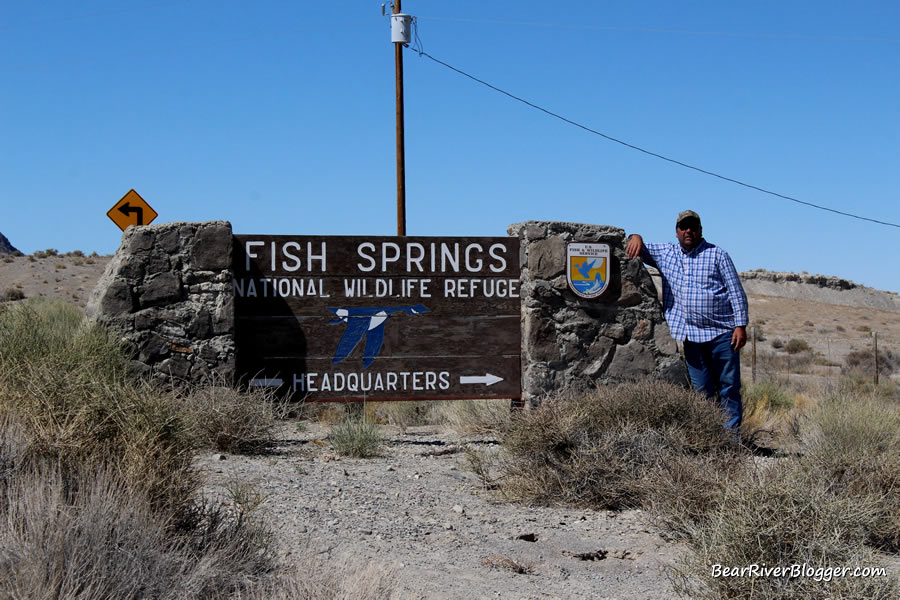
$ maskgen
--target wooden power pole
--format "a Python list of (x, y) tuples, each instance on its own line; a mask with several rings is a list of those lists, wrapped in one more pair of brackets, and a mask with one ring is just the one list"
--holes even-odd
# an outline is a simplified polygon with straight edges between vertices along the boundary
[[(403, 46), (409, 42), (409, 17), (404, 15), (405, 18), (392, 16), (392, 38), (395, 48), (396, 109), (396, 145), (397, 167), (397, 236), (406, 236), (406, 204), (405, 179), (404, 109), (403, 70)], [(401, 0), (394, 0), (391, 6), (393, 15), (401, 15)]]

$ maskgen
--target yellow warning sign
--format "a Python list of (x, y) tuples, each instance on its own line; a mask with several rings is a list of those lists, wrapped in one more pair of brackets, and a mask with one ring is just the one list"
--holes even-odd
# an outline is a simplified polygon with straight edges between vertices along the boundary
[(132, 189), (107, 212), (107, 216), (123, 231), (128, 227), (133, 225), (137, 226), (150, 224), (158, 215), (148, 203), (133, 189)]

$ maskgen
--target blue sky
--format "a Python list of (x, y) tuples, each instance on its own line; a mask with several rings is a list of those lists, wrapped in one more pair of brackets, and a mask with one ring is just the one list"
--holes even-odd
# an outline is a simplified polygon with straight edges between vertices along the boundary
[[(396, 233), (394, 51), (380, 2), (186, 1), (81, 2), (0, 0), (0, 230), (25, 253), (47, 248), (113, 253), (122, 236), (105, 212), (131, 188), (136, 189), (160, 215), (156, 222), (228, 219), (238, 234), (392, 235)], [(414, 15), (423, 49), (433, 57), (585, 126), (665, 156), (796, 199), (900, 225), (900, 2), (695, 2), (495, 2), (403, 0), (404, 12)], [(762, 268), (837, 275), (880, 289), (900, 291), (900, 229), (829, 213), (729, 183), (626, 148), (518, 103), (409, 50), (404, 50), (408, 235), (503, 236), (509, 224), (527, 220), (558, 220), (613, 225), (655, 241), (674, 240), (674, 215), (687, 207), (702, 214), (705, 238), (727, 249), (739, 270)]]

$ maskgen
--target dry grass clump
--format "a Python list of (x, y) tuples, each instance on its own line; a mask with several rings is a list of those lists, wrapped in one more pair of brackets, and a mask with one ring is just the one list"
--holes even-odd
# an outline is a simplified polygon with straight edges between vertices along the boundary
[(797, 354), (803, 352), (810, 352), (810, 346), (805, 340), (797, 338), (792, 338), (786, 343), (784, 347), (785, 351), (791, 354)]
[(301, 565), (295, 569), (282, 569), (267, 580), (234, 597), (241, 600), (385, 600), (395, 597), (393, 581), (397, 575), (395, 567), (374, 562), (361, 562), (357, 556), (326, 560), (311, 549), (301, 552), (297, 562)]
[(743, 439), (759, 446), (779, 446), (793, 445), (793, 430), (797, 416), (801, 412), (811, 403), (808, 397), (797, 390), (786, 380), (765, 379), (757, 383), (742, 383), (743, 419), (741, 429), (741, 435)]
[(485, 399), (481, 400), (406, 401), (376, 402), (368, 403), (372, 410), (372, 418), (379, 423), (385, 423), (399, 427), (404, 434), (409, 427), (432, 425), (440, 426), (459, 433), (482, 433), (499, 431), (508, 423), (510, 412), (510, 399)]
[(409, 427), (433, 424), (435, 420), (434, 402), (426, 401), (391, 401), (389, 402), (377, 402), (367, 403), (371, 411), (371, 416), (374, 421), (381, 423), (386, 423), (398, 427), (404, 434)]
[(0, 301), (11, 302), (21, 300), (25, 298), (25, 294), (23, 290), (17, 287), (10, 287), (5, 290), (0, 296)]
[(242, 515), (226, 515), (220, 506), (196, 504), (177, 514), (179, 521), (173, 522), (173, 513), (156, 510), (144, 490), (123, 479), (110, 462), (86, 463), (64, 469), (50, 461), (32, 461), (4, 478), (0, 507), (5, 517), (0, 536), (0, 597), (21, 599), (30, 598), (220, 598), (266, 576), (272, 559), (265, 529)]
[[(799, 461), (789, 461), (738, 479), (726, 488), (722, 501), (699, 523), (688, 529), (687, 541), (691, 552), (684, 556), (673, 572), (676, 591), (691, 598), (714, 599), (844, 599), (877, 598), (886, 600), (896, 598), (899, 591), (896, 580), (888, 577), (858, 578), (843, 576), (825, 582), (824, 568), (871, 567), (880, 565), (876, 555), (864, 545), (866, 534), (863, 524), (878, 514), (878, 504), (869, 498), (843, 496), (830, 490), (830, 481), (809, 464)], [(730, 569), (751, 566), (791, 568), (795, 565), (821, 569), (818, 576), (795, 577), (767, 575), (715, 576), (716, 565)]]
[[(841, 369), (841, 373), (848, 376), (871, 377), (875, 371), (875, 359), (874, 352), (870, 350), (852, 350), (845, 358)], [(878, 350), (878, 374), (886, 376), (891, 374), (900, 367), (900, 354), (887, 350)]]
[(831, 482), (831, 492), (851, 498), (871, 499), (878, 504), (878, 512), (862, 524), (867, 534), (867, 542), (878, 549), (895, 553), (900, 552), (900, 438), (900, 402), (895, 398), (884, 398), (873, 394), (857, 396), (832, 395), (821, 401), (804, 427), (802, 433), (808, 461)]
[[(674, 573), (679, 592), (698, 598), (803, 598), (897, 598), (900, 590), (896, 576), (854, 577), (844, 574), (829, 581), (836, 569), (884, 566), (878, 551), (896, 554), (900, 549), (900, 436), (900, 407), (895, 397), (839, 391), (824, 396), (798, 424), (802, 451), (759, 470), (742, 472), (724, 487), (722, 497), (706, 515), (690, 524), (681, 520), (683, 538), (690, 550)], [(731, 568), (755, 565), (789, 568), (806, 565), (812, 569), (809, 576), (794, 577), (773, 575), (713, 577), (715, 565)]]
[[(113, 337), (102, 328), (84, 322), (77, 308), (60, 303), (28, 302), (0, 310), (0, 516), (0, 598), (79, 598), (87, 600), (114, 598), (240, 598), (243, 594), (276, 597), (257, 590), (279, 590), (291, 582), (276, 573), (270, 532), (252, 509), (258, 503), (224, 506), (197, 496), (198, 475), (190, 466), (198, 440), (194, 419), (209, 412), (185, 410), (181, 397), (126, 379), (128, 361)], [(224, 392), (216, 389), (203, 395), (212, 411)], [(238, 439), (259, 438), (257, 430)]]
[(182, 400), (185, 411), (201, 446), (211, 446), (223, 452), (240, 453), (254, 453), (263, 451), (273, 444), (273, 433), (277, 420), (284, 417), (287, 407), (285, 403), (275, 398), (272, 391), (253, 387), (246, 393), (220, 383), (216, 385), (210, 385), (192, 391)]
[(511, 412), (509, 399), (487, 399), (483, 400), (454, 400), (434, 403), (438, 419), (438, 423), (451, 430), (460, 433), (487, 433), (500, 431), (506, 427), (510, 421)]
[[(690, 390), (661, 382), (650, 381), (597, 389), (580, 395), (562, 396), (545, 401), (536, 409), (514, 416), (502, 439), (505, 455), (502, 465), (504, 491), (514, 497), (540, 503), (563, 503), (595, 508), (620, 509), (671, 502), (682, 507), (699, 507), (715, 500), (712, 491), (720, 484), (721, 475), (733, 472), (740, 466), (740, 448), (723, 426), (724, 418), (720, 408)], [(673, 494), (672, 498), (662, 498), (662, 491)]]
[(344, 456), (360, 458), (367, 458), (377, 456), (380, 452), (383, 442), (377, 425), (361, 418), (350, 417), (343, 422), (333, 425), (327, 438), (337, 454)]
[(30, 451), (36, 457), (53, 461), (64, 471), (92, 461), (110, 459), (116, 466), (119, 475), (131, 483), (142, 486), (159, 505), (179, 504), (184, 491), (193, 487), (189, 467), (192, 444), (172, 399), (145, 385), (127, 383), (125, 376), (128, 362), (117, 341), (105, 329), (85, 324), (77, 307), (56, 301), (36, 301), (12, 307), (0, 314), (0, 404), (5, 414), (15, 416), (27, 433)]
[(820, 362), (819, 357), (810, 350), (793, 353), (781, 353), (759, 352), (757, 358), (759, 371), (773, 377), (781, 373), (794, 373), (801, 374), (810, 373), (814, 370), (814, 366)]

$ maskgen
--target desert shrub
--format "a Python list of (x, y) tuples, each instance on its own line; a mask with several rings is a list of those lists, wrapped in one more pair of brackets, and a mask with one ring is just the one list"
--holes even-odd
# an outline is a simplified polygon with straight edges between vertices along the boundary
[(459, 433), (483, 433), (500, 431), (508, 424), (510, 417), (510, 399), (487, 399), (485, 400), (455, 400), (435, 403), (434, 409), (437, 416), (437, 423)]
[[(0, 579), (4, 582), (1, 596), (12, 598), (218, 598), (225, 597), (267, 577), (273, 566), (269, 531), (248, 514), (211, 503), (195, 501), (177, 513), (158, 510), (141, 486), (120, 476), (113, 457), (99, 457), (63, 468), (55, 462), (31, 455), (31, 460), (20, 461), (16, 470), (7, 470), (1, 480), (0, 511), (5, 515), (0, 525)], [(0, 429), (4, 435), (16, 426), (7, 419)]]
[(343, 422), (333, 425), (327, 438), (337, 454), (350, 457), (363, 458), (373, 457), (379, 454), (383, 442), (379, 433), (377, 425), (358, 418), (349, 418)]
[(784, 341), (779, 338), (775, 338), (771, 340), (771, 344), (774, 349), (782, 349), (784, 346)]
[(395, 567), (375, 562), (360, 561), (358, 556), (327, 560), (311, 549), (301, 552), (296, 567), (279, 571), (271, 578), (254, 585), (240, 595), (240, 600), (335, 600), (342, 599), (365, 600), (388, 600), (396, 597), (393, 581), (398, 577)]
[(781, 411), (787, 410), (793, 407), (795, 403), (792, 391), (776, 381), (769, 380), (754, 384), (742, 384), (742, 398), (745, 412), (758, 410)]
[(3, 592), (13, 598), (38, 597), (119, 598), (174, 597), (219, 598), (229, 596), (268, 577), (273, 564), (269, 531), (242, 509), (204, 501), (196, 495), (199, 477), (190, 465), (195, 441), (178, 397), (126, 379), (127, 359), (113, 336), (97, 325), (85, 324), (77, 308), (59, 302), (31, 301), (0, 311), (0, 515), (0, 581), (5, 582)]
[(896, 553), (900, 550), (900, 502), (895, 491), (900, 485), (900, 409), (895, 398), (861, 393), (855, 388), (843, 385), (825, 395), (799, 423), (802, 451), (759, 470), (741, 472), (725, 487), (723, 497), (706, 516), (685, 527), (685, 538), (689, 551), (676, 570), (678, 592), (700, 598), (895, 598), (900, 591), (896, 577), (839, 577), (831, 581), (807, 577), (712, 577), (714, 564), (726, 567), (760, 565), (787, 567), (806, 564), (815, 567), (883, 567), (883, 559), (876, 551)]
[(401, 401), (392, 401), (390, 402), (376, 402), (368, 403), (372, 411), (372, 418), (377, 422), (384, 422), (399, 427), (402, 433), (406, 432), (409, 427), (419, 426), (433, 423), (435, 419), (433, 412), (433, 402)]
[(861, 524), (878, 514), (878, 506), (869, 499), (833, 494), (829, 480), (823, 477), (813, 465), (797, 460), (789, 460), (755, 472), (748, 472), (727, 486), (723, 500), (717, 504), (707, 517), (689, 530), (688, 542), (689, 552), (681, 558), (675, 570), (676, 592), (695, 598), (787, 599), (832, 598), (837, 599), (880, 598), (885, 600), (896, 597), (898, 588), (895, 578), (838, 577), (829, 582), (815, 577), (763, 576), (715, 577), (714, 566), (734, 568), (754, 565), (789, 568), (793, 565), (809, 565), (813, 567), (871, 567), (881, 564), (874, 552), (865, 546), (866, 532)]
[[(874, 352), (869, 350), (852, 350), (845, 358), (841, 373), (847, 375), (865, 376), (874, 374)], [(878, 372), (882, 375), (890, 375), (900, 367), (900, 355), (889, 350), (878, 350)]]
[(416, 402), (412, 401), (376, 402), (368, 403), (372, 410), (372, 418), (377, 422), (398, 426), (404, 434), (407, 428), (413, 426), (436, 425), (461, 433), (480, 433), (496, 431), (503, 428), (510, 418), (510, 399), (487, 399), (485, 400), (456, 400)]
[(750, 324), (750, 327), (748, 327), (748, 338), (752, 337), (754, 330), (756, 337), (757, 341), (766, 341), (767, 337), (764, 329), (762, 326), (766, 323), (765, 320), (758, 320)]
[(0, 298), (0, 300), (5, 301), (14, 301), (21, 300), (25, 298), (25, 294), (23, 290), (16, 287), (12, 287), (5, 290)]
[(59, 253), (57, 249), (53, 248), (49, 248), (43, 251), (46, 256), (57, 256)]
[[(599, 388), (586, 393), (562, 395), (545, 401), (535, 409), (514, 415), (502, 437), (504, 456), (501, 466), (503, 490), (512, 497), (542, 504), (562, 503), (595, 508), (620, 509), (650, 504), (665, 505), (668, 500), (657, 493), (661, 489), (676, 492), (671, 504), (693, 507), (702, 512), (706, 503), (713, 501), (721, 473), (731, 472), (738, 467), (738, 446), (723, 425), (725, 417), (718, 406), (690, 390), (670, 384), (649, 381)], [(680, 477), (678, 484), (670, 483), (674, 475)]]
[(208, 385), (190, 392), (182, 402), (197, 443), (202, 446), (211, 446), (223, 452), (250, 453), (261, 451), (272, 445), (274, 428), (286, 409), (286, 405), (275, 398), (272, 392), (257, 387), (248, 392), (241, 392), (219, 381), (219, 385)]
[(791, 442), (790, 432), (799, 395), (788, 383), (774, 379), (766, 379), (756, 383), (742, 383), (743, 416), (741, 431), (742, 438), (751, 444), (769, 447), (774, 446), (779, 447)]
[(792, 338), (785, 344), (784, 349), (790, 354), (797, 354), (802, 352), (806, 352), (810, 351), (810, 347), (808, 343), (804, 340), (797, 338)]
[(844, 332), (847, 330), (841, 325), (837, 325), (835, 328), (837, 332)]
[(183, 503), (185, 492), (195, 485), (189, 466), (191, 445), (172, 397), (142, 384), (132, 384), (126, 380), (128, 361), (116, 339), (101, 326), (85, 324), (78, 308), (59, 301), (32, 301), (9, 308), (0, 315), (0, 405), (7, 413), (17, 415), (29, 435), (31, 451), (38, 457), (52, 461), (65, 471), (100, 457), (114, 461), (121, 477), (136, 485), (140, 483), (160, 506)]
[(877, 515), (860, 524), (867, 533), (869, 543), (880, 549), (895, 552), (900, 551), (900, 497), (896, 492), (900, 487), (900, 406), (895, 398), (880, 397), (876, 394), (857, 393), (853, 394), (831, 394), (823, 400), (812, 414), (804, 430), (805, 451), (809, 460), (831, 484), (833, 493), (870, 501), (878, 506)]
[(758, 352), (757, 359), (758, 369), (768, 374), (773, 377), (780, 373), (808, 373), (817, 360), (817, 356), (810, 352), (803, 352), (795, 354), (779, 353)]

